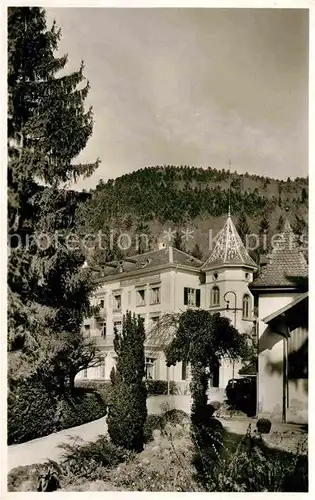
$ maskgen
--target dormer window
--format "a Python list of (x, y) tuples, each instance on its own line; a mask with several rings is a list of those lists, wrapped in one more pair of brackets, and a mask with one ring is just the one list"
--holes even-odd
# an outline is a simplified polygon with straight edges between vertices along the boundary
[(246, 293), (243, 297), (243, 301), (242, 314), (243, 319), (250, 319), (251, 311), (251, 300), (249, 295), (247, 294)]
[(220, 290), (218, 286), (214, 286), (211, 291), (211, 298), (210, 303), (211, 307), (218, 307), (220, 304)]

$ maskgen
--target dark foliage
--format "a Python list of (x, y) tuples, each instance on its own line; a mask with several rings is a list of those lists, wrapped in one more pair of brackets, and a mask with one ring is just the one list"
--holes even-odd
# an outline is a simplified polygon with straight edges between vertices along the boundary
[(144, 384), (128, 384), (122, 381), (118, 381), (113, 387), (108, 414), (108, 431), (111, 439), (114, 444), (130, 450), (142, 451), (144, 440), (144, 424), (147, 416), (146, 399), (146, 390)]
[(36, 376), (45, 382), (45, 386), (62, 393), (73, 389), (73, 381), (77, 372), (93, 363), (97, 350), (93, 343), (83, 338), (81, 327), (84, 316), (89, 314), (89, 296), (95, 287), (90, 271), (82, 268), (85, 258), (79, 244), (72, 245), (67, 238), (77, 235), (75, 212), (83, 197), (75, 192), (64, 188), (64, 183), (75, 181), (81, 176), (90, 176), (98, 165), (98, 161), (90, 164), (76, 164), (75, 160), (91, 136), (93, 125), (92, 109), (85, 110), (85, 101), (89, 91), (89, 85), (83, 74), (83, 64), (75, 72), (67, 72), (67, 56), (56, 57), (61, 33), (55, 24), (49, 29), (46, 23), (46, 15), (44, 9), (37, 7), (9, 7), (8, 12), (8, 237), (11, 244), (8, 262), (8, 359), (9, 384), (19, 379)]
[(158, 430), (162, 431), (164, 429), (166, 422), (166, 420), (163, 414), (159, 415), (160, 414), (150, 414), (152, 415), (148, 415), (146, 421), (144, 425), (144, 438), (146, 443), (152, 440), (153, 438), (153, 432), (154, 430)]
[(83, 443), (74, 438), (72, 443), (63, 444), (61, 447), (63, 449), (62, 462), (63, 469), (65, 469), (69, 466), (71, 476), (74, 478), (79, 476), (88, 480), (99, 479), (103, 479), (105, 470), (113, 468), (125, 460), (130, 456), (130, 453), (122, 447), (114, 445), (106, 436), (102, 436), (96, 442)]
[[(167, 395), (168, 391), (168, 382), (163, 380), (146, 380), (145, 384), (147, 388), (148, 396), (159, 395)], [(169, 392), (171, 395), (175, 395), (177, 393), (177, 389), (176, 382), (170, 380), (169, 385)]]
[(8, 397), (8, 444), (18, 443), (44, 436), (57, 431), (79, 425), (103, 417), (106, 413), (106, 406), (98, 393), (81, 389), (77, 389), (72, 395), (68, 394), (61, 396), (53, 394), (42, 382), (32, 379), (26, 382), (20, 381), (11, 386)]
[(10, 389), (8, 395), (8, 444), (19, 443), (50, 434), (55, 431), (57, 426), (56, 413), (57, 400), (40, 381), (32, 380), (29, 383), (21, 381), (14, 384)]
[(97, 380), (85, 379), (80, 379), (75, 382), (75, 387), (80, 388), (92, 389), (98, 393), (102, 397), (103, 401), (106, 405), (109, 404), (112, 385), (110, 381)]
[[(205, 169), (192, 167), (158, 166), (141, 169), (116, 179), (100, 183), (96, 189), (91, 192), (91, 198), (82, 208), (82, 223), (86, 215), (95, 228), (104, 228), (100, 217), (106, 220), (114, 220), (114, 215), (119, 213), (121, 217), (131, 216), (140, 220), (149, 221), (155, 218), (162, 222), (171, 221), (175, 224), (183, 223), (190, 219), (205, 215), (220, 216), (228, 212), (229, 172), (209, 168)], [(281, 181), (251, 175), (246, 178), (243, 183), (235, 182), (231, 187), (231, 204), (234, 213), (242, 212), (250, 217), (261, 215), (268, 205), (278, 204), (278, 186)], [(302, 200), (306, 200), (308, 187), (307, 179), (296, 179), (293, 183), (298, 191), (305, 190)], [(291, 188), (287, 191), (287, 183), (283, 181), (281, 188), (282, 198), (292, 200)], [(262, 193), (260, 186), (261, 180), (269, 180), (268, 189)], [(235, 173), (235, 178), (242, 180), (244, 176)]]
[(145, 338), (144, 321), (140, 318), (128, 312), (123, 319), (122, 333), (115, 331), (114, 346), (117, 356), (117, 363), (116, 370), (111, 376), (112, 387), (108, 417), (108, 431), (111, 439), (114, 444), (131, 450), (140, 451), (143, 449), (144, 437), (143, 429), (147, 414), (146, 400), (147, 396), (147, 390), (143, 381), (145, 373), (144, 342)]

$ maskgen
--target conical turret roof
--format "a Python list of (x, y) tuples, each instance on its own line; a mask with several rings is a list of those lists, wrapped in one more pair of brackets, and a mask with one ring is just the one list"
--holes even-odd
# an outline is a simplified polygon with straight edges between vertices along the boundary
[(257, 266), (246, 249), (237, 231), (230, 215), (229, 214), (226, 222), (215, 238), (213, 250), (208, 258), (202, 267), (204, 269), (217, 267), (227, 265), (233, 265), (248, 266), (254, 269), (258, 267)]

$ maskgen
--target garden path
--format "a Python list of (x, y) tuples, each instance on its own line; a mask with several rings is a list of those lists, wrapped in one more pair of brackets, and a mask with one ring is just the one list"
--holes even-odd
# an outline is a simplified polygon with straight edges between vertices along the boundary
[(20, 444), (16, 444), (8, 446), (8, 455), (7, 470), (8, 472), (14, 468), (20, 466), (29, 465), (37, 463), (44, 463), (49, 459), (57, 461), (61, 458), (63, 451), (58, 445), (69, 442), (71, 438), (76, 437), (83, 439), (85, 441), (96, 441), (99, 435), (107, 434), (106, 416), (102, 418), (79, 426), (64, 430)]

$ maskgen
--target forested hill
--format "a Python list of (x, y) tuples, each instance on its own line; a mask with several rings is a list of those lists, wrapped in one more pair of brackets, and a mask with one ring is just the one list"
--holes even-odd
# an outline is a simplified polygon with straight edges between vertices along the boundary
[(240, 217), (248, 223), (250, 231), (258, 231), (260, 226), (265, 224), (272, 230), (281, 225), (285, 214), (297, 232), (301, 233), (305, 228), (307, 220), (308, 202), (308, 178), (288, 179), (284, 181), (256, 175), (234, 173), (227, 170), (206, 169), (192, 167), (159, 166), (141, 169), (107, 182), (100, 181), (95, 190), (91, 190), (88, 198), (81, 206), (78, 212), (77, 220), (82, 230), (97, 231), (110, 227), (120, 230), (136, 231), (147, 229), (157, 238), (167, 226), (179, 230), (189, 225), (195, 229), (195, 239), (185, 250), (191, 250), (191, 244), (197, 244), (205, 251), (204, 233), (211, 227), (214, 231), (220, 228), (228, 210), (229, 196), (233, 219), (237, 224)]

